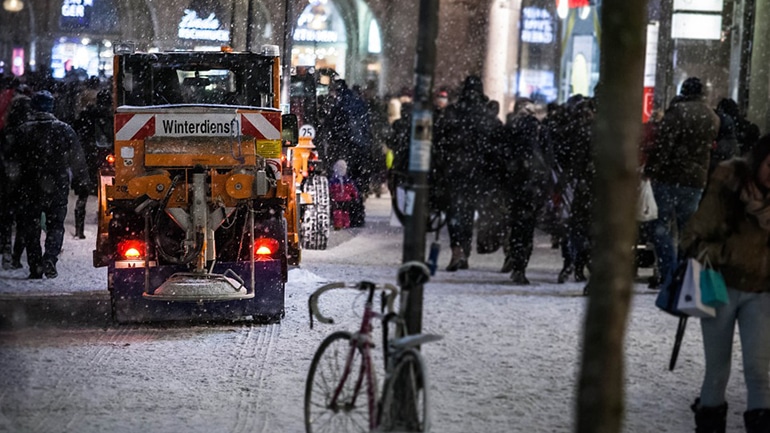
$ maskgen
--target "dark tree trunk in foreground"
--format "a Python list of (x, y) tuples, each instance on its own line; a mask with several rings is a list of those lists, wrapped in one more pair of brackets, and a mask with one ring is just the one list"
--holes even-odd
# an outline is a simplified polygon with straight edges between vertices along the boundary
[(601, 67), (601, 85), (598, 91), (598, 109), (594, 125), (593, 143), (595, 154), (594, 208), (592, 265), (589, 287), (590, 295), (586, 317), (577, 408), (577, 433), (616, 433), (621, 431), (624, 408), (624, 356), (623, 351), (633, 274), (632, 246), (637, 232), (635, 213), (637, 190), (637, 153), (642, 119), (642, 90), (645, 50), (646, 0), (607, 0), (602, 4)]

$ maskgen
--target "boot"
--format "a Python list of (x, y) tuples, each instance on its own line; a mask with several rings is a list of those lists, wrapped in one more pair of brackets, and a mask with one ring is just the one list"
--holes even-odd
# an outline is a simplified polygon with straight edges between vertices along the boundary
[(770, 432), (770, 409), (754, 409), (743, 413), (746, 433), (766, 433)]
[(584, 273), (584, 267), (582, 266), (576, 266), (575, 269), (575, 281), (578, 282), (583, 282), (587, 281), (587, 279)]
[(513, 261), (510, 257), (510, 256), (506, 255), (504, 263), (500, 271), (502, 273), (508, 273), (513, 271), (514, 265)]
[(565, 263), (563, 269), (559, 272), (558, 276), (557, 283), (562, 284), (566, 282), (572, 274), (574, 270), (573, 266), (571, 264)]
[(75, 237), (78, 239), (85, 239), (84, 231), (85, 215), (85, 211), (83, 210), (75, 209), (75, 226), (76, 230)]
[(514, 284), (519, 285), (526, 285), (530, 284), (530, 281), (526, 278), (525, 273), (525, 271), (522, 271), (514, 270), (511, 275), (511, 278)]
[(447, 266), (446, 270), (450, 272), (454, 272), (460, 269), (468, 269), (468, 264), (467, 259), (463, 251), (462, 247), (456, 246), (452, 248), (452, 254), (449, 265)]
[(727, 402), (726, 402), (719, 406), (713, 407), (705, 407), (700, 405), (700, 398), (697, 398), (691, 407), (691, 410), (695, 413), (696, 433), (726, 433)]

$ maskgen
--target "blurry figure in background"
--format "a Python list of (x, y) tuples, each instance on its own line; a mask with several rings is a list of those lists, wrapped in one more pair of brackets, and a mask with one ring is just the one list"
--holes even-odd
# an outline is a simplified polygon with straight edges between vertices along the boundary
[(13, 219), (12, 207), (9, 204), (12, 190), (6, 176), (5, 167), (4, 149), (7, 147), (6, 141), (7, 117), (9, 111), (19, 83), (3, 76), (0, 76), (0, 255), (2, 255), (2, 265), (4, 269), (9, 269), (11, 262), (11, 243)]
[[(54, 278), (58, 276), (56, 266), (63, 242), (64, 227), (70, 184), (70, 169), (73, 177), (72, 182), (79, 196), (84, 190), (87, 194), (89, 185), (84, 156), (75, 131), (65, 123), (60, 121), (53, 115), (54, 99), (49, 91), (36, 92), (31, 101), (31, 106), (34, 111), (29, 119), (18, 127), (17, 139), (10, 150), (10, 161), (17, 166), (21, 217), (20, 221), (27, 252), (27, 259), (30, 270), (29, 279)], [(41, 246), (41, 214), (45, 214), (46, 233), (44, 254)]]
[(412, 89), (408, 87), (402, 87), (398, 95), (393, 97), (389, 99), (387, 108), (388, 122), (392, 125), (400, 116), (402, 112), (401, 105), (407, 103), (412, 103), (413, 101), (412, 93), (413, 93)]
[(525, 273), (533, 248), (533, 239), (538, 215), (550, 193), (550, 182), (552, 155), (545, 131), (540, 122), (535, 116), (535, 107), (533, 101), (527, 98), (522, 98), (516, 101), (515, 113), (501, 134), (501, 142), (503, 149), (503, 160), (507, 162), (506, 180), (503, 184), (508, 186), (508, 201), (510, 216), (506, 219), (509, 223), (509, 245), (502, 271), (510, 270), (514, 284), (525, 285), (530, 283)]
[(484, 95), (482, 79), (478, 76), (472, 75), (465, 78), (458, 101), (446, 108), (445, 116), (434, 126), (435, 165), (445, 167), (448, 197), (450, 201), (447, 212), (447, 223), (452, 253), (449, 264), (446, 269), (450, 272), (469, 268), (468, 259), (471, 251), (473, 231), (474, 215), (482, 183), (480, 167), (484, 162), (480, 154), (483, 143), (489, 143), (495, 127), (490, 118), (487, 104), (488, 98)]
[(376, 82), (370, 81), (364, 91), (364, 98), (367, 104), (372, 133), (372, 151), (370, 159), (371, 171), (370, 190), (379, 198), (382, 192), (383, 185), (387, 184), (387, 168), (386, 157), (391, 126), (388, 122), (387, 115), (387, 107), (383, 100), (377, 95)]
[(676, 265), (678, 253), (671, 225), (676, 224), (676, 233), (681, 233), (685, 225), (697, 208), (704, 188), (706, 184), (711, 150), (718, 133), (720, 125), (719, 117), (706, 105), (703, 85), (698, 77), (689, 77), (681, 86), (680, 94), (667, 110), (661, 122), (655, 145), (649, 154), (644, 173), (650, 179), (658, 210), (658, 214), (653, 235), (661, 282), (668, 285)]
[(506, 153), (504, 148), (507, 144), (503, 137), (503, 122), (499, 119), (500, 109), (499, 101), (489, 100), (486, 106), (489, 118), (488, 122), (491, 129), (489, 139), (485, 142), (479, 142), (480, 172), (479, 196), (477, 208), (477, 226), (476, 249), (479, 254), (492, 254), (502, 246), (508, 252), (508, 241), (510, 210), (509, 202), (508, 183), (506, 172)]
[(348, 87), (344, 80), (336, 80), (335, 85), (335, 102), (329, 115), (322, 124), (322, 131), (326, 147), (326, 157), (328, 161), (346, 160), (348, 167), (348, 174), (354, 183), (359, 192), (358, 198), (351, 204), (350, 215), (351, 227), (362, 227), (365, 223), (365, 210), (363, 201), (370, 191), (370, 181), (372, 174), (371, 160), (372, 144), (371, 124), (369, 119), (367, 103), (362, 98), (357, 96)]
[[(645, 179), (644, 170), (648, 156), (654, 147), (657, 137), (664, 112), (659, 108), (654, 108), (648, 121), (643, 125), (642, 134), (638, 156), (640, 175), (640, 180)], [(649, 251), (654, 251), (654, 246), (653, 242), (654, 236), (655, 221), (639, 222), (637, 245), (645, 244), (645, 253)], [(649, 277), (648, 282), (649, 287), (655, 287), (659, 284), (660, 276), (656, 263), (653, 266), (653, 275)], [(645, 254), (638, 252), (642, 250), (637, 249), (637, 254)], [(639, 255), (636, 260), (640, 260)]]
[(359, 194), (354, 182), (347, 176), (347, 163), (343, 160), (337, 160), (333, 167), (333, 174), (329, 181), (329, 190), (332, 203), (332, 207), (333, 225), (335, 230), (350, 228), (350, 212), (351, 204), (358, 198)]
[[(25, 85), (19, 85), (16, 90), (7, 113), (5, 127), (0, 133), (4, 136), (3, 151), (3, 162), (5, 170), (5, 177), (1, 179), (3, 184), (0, 188), (5, 188), (6, 194), (0, 207), (2, 212), (3, 236), (4, 247), (2, 263), (3, 269), (22, 269), (21, 259), (25, 246), (21, 221), (19, 187), (19, 165), (12, 162), (12, 151), (18, 140), (18, 127), (29, 119), (32, 113), (30, 96), (32, 92), (30, 88)], [(15, 222), (16, 231), (12, 246), (11, 241), (12, 226)]]
[(735, 133), (735, 125), (733, 119), (727, 114), (717, 110), (715, 112), (719, 118), (720, 124), (718, 133), (714, 144), (710, 153), (708, 174), (710, 175), (719, 163), (740, 155), (739, 145)]
[[(111, 90), (104, 89), (98, 92), (93, 104), (87, 106), (79, 115), (74, 127), (78, 134), (85, 157), (91, 187), (97, 186), (98, 171), (113, 148), (113, 119)], [(95, 190), (90, 191), (81, 191), (75, 206), (75, 226), (76, 230), (75, 237), (81, 239), (85, 239), (84, 229), (85, 223), (85, 208), (89, 193), (94, 194)]]
[(759, 126), (749, 121), (746, 117), (741, 114), (737, 103), (733, 100), (728, 98), (724, 98), (717, 104), (717, 112), (727, 115), (733, 120), (736, 138), (738, 142), (740, 155), (747, 156), (751, 151), (754, 145), (759, 138), (760, 134)]
[(582, 97), (567, 102), (570, 112), (570, 122), (567, 126), (568, 142), (563, 150), (562, 162), (566, 165), (562, 167), (564, 180), (558, 181), (567, 183), (563, 188), (566, 197), (569, 197), (569, 211), (566, 236), (562, 243), (563, 266), (558, 276), (557, 283), (564, 283), (574, 274), (575, 282), (584, 282), (588, 280), (584, 272), (590, 263), (592, 211), (593, 207), (593, 179), (594, 173), (592, 137), (592, 127), (596, 110), (595, 100)]

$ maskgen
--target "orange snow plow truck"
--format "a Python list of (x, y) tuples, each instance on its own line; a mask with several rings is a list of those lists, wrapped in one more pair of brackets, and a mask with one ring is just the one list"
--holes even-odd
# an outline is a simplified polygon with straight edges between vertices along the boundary
[(278, 46), (266, 45), (260, 53), (197, 52), (138, 53), (124, 47), (114, 56), (114, 158), (100, 172), (98, 230), (93, 266), (106, 266), (114, 320), (121, 322), (144, 322), (178, 320), (235, 320), (276, 321), (284, 315), (284, 291), (289, 265), (298, 265), (300, 258), (294, 170), (291, 161), (292, 149), (297, 143), (297, 117), (283, 114), (279, 108), (280, 63)]

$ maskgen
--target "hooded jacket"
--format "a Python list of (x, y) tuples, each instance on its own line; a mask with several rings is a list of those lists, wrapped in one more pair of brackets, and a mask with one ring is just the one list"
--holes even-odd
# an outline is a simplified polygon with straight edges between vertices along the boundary
[(694, 188), (704, 188), (707, 180), (710, 157), (710, 153), (719, 130), (720, 122), (718, 116), (705, 103), (700, 96), (685, 98), (671, 105), (662, 119), (655, 145), (649, 155), (645, 169), (645, 175), (658, 182)]

